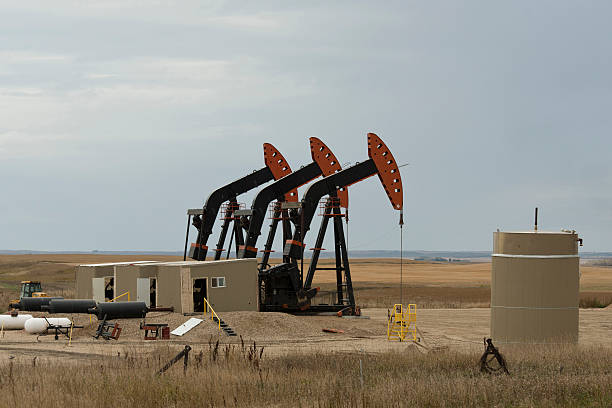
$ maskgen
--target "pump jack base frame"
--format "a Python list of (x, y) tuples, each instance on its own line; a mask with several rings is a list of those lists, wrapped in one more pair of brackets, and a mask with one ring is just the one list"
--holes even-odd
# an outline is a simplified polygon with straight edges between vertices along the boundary
[(316, 315), (322, 313), (329, 313), (329, 312), (337, 314), (342, 312), (342, 316), (358, 316), (359, 307), (348, 307), (345, 305), (324, 305), (307, 305), (301, 308), (296, 306), (282, 305), (262, 305), (260, 309), (261, 312), (280, 312), (304, 315)]

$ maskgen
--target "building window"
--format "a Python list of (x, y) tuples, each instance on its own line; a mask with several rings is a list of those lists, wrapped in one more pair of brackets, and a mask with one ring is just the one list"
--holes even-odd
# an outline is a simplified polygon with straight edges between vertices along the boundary
[(225, 277), (213, 277), (212, 280), (211, 284), (212, 288), (215, 288), (226, 287), (225, 281)]

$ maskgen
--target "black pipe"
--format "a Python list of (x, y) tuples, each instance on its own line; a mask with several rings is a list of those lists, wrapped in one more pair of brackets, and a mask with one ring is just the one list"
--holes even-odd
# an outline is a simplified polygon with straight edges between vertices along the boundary
[(9, 307), (23, 311), (42, 311), (42, 306), (47, 306), (51, 300), (59, 300), (64, 298), (62, 297), (41, 297), (35, 298), (25, 297), (21, 298), (19, 302), (9, 305)]
[(131, 302), (109, 302), (99, 303), (94, 307), (88, 309), (88, 314), (95, 314), (99, 320), (104, 319), (105, 314), (108, 320), (134, 318), (144, 318), (149, 310), (144, 302)]
[(89, 299), (55, 299), (50, 301), (48, 305), (43, 305), (41, 308), (42, 311), (46, 311), (51, 314), (64, 313), (81, 313), (88, 314), (88, 309), (96, 307), (96, 301)]

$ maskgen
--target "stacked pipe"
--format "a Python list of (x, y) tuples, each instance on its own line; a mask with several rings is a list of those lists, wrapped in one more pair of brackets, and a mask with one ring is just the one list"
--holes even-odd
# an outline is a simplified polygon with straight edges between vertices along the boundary
[(63, 299), (63, 297), (49, 297), (29, 298), (25, 297), (21, 298), (19, 302), (10, 304), (9, 307), (14, 309), (18, 309), (22, 311), (43, 311), (42, 306), (47, 307), (51, 301)]
[(44, 305), (41, 307), (41, 311), (45, 311), (51, 314), (66, 313), (88, 313), (88, 310), (96, 306), (97, 302), (93, 300), (85, 299), (54, 299), (47, 304), (49, 305)]
[(97, 303), (95, 306), (88, 309), (87, 313), (96, 315), (99, 320), (108, 319), (106, 320), (133, 318), (144, 318), (150, 310), (147, 306), (145, 302), (107, 302), (103, 303)]

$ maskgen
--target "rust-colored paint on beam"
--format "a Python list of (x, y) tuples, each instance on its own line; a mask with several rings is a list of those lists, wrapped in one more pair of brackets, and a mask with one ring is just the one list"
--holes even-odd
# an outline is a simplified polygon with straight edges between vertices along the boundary
[(368, 133), (367, 137), (368, 141), (368, 155), (374, 162), (378, 171), (378, 176), (383, 186), (394, 209), (399, 210), (403, 210), (403, 195), (402, 182), (398, 166), (394, 158), (389, 149), (381, 139), (375, 133)]
[[(270, 143), (263, 143), (264, 153), (264, 160), (267, 167), (269, 168), (273, 175), (275, 180), (277, 180), (291, 173), (292, 171), (288, 163), (282, 154)], [(285, 194), (285, 201), (292, 202), (298, 202), (298, 194), (296, 188)]]
[[(342, 170), (341, 166), (338, 160), (331, 150), (319, 139), (315, 137), (311, 137), (310, 140), (311, 155), (313, 160), (318, 164), (324, 177), (335, 173)], [(348, 191), (347, 187), (343, 187), (337, 190), (337, 194), (340, 201), (340, 206), (344, 208), (348, 208)]]

